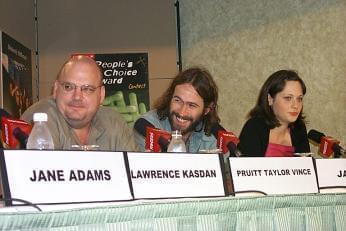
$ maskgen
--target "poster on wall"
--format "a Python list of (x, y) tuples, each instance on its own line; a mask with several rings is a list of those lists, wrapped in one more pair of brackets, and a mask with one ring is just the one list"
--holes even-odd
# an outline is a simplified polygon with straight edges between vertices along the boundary
[(118, 53), (116, 54), (74, 54), (74, 56), (79, 55), (86, 55), (95, 59), (96, 63), (100, 66), (103, 72), (103, 81), (106, 91), (106, 96), (102, 106), (107, 106), (119, 112), (131, 127), (138, 117), (148, 111), (150, 106), (149, 97), (148, 70), (148, 53)]
[(0, 46), (1, 54), (1, 73), (0, 71), (1, 79), (1, 108), (3, 108), (15, 118), (19, 118), (24, 111), (33, 103), (32, 88), (32, 73), (31, 50), (4, 32), (0, 32), (1, 48)]

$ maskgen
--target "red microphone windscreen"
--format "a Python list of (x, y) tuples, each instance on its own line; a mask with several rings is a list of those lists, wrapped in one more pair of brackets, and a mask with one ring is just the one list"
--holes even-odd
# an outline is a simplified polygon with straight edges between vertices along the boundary
[(167, 140), (169, 140), (171, 139), (171, 135), (169, 132), (155, 128), (151, 127), (147, 127), (146, 129), (145, 148), (147, 150), (149, 150), (153, 152), (159, 152), (161, 151), (161, 147), (159, 143), (160, 136)]
[(222, 150), (223, 153), (227, 153), (229, 151), (228, 146), (227, 146), (229, 142), (232, 142), (236, 147), (239, 142), (239, 139), (231, 132), (230, 132), (219, 130), (218, 132), (217, 147)]
[(32, 127), (30, 124), (25, 121), (21, 120), (17, 120), (4, 117), (2, 117), (2, 139), (5, 144), (10, 148), (16, 148), (18, 143), (18, 141), (15, 137), (13, 133), (13, 132), (16, 128), (20, 128), (23, 132), (29, 135), (31, 131)]
[(339, 144), (341, 142), (329, 136), (322, 136), (321, 139), (319, 148), (319, 152), (321, 153), (324, 158), (329, 158), (333, 153), (334, 152), (333, 147), (335, 144)]

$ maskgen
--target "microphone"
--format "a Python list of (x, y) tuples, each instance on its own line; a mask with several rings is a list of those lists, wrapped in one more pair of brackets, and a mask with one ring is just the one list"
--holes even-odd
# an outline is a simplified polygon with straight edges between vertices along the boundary
[[(13, 134), (15, 138), (19, 141), (20, 147), (20, 149), (26, 149), (26, 145), (29, 137), (30, 132), (28, 133), (24, 132), (20, 127), (15, 127), (13, 130)], [(31, 131), (31, 128), (30, 129)]]
[(29, 135), (31, 131), (32, 126), (28, 123), (22, 120), (18, 120), (4, 117), (2, 117), (1, 130), (2, 128), (2, 139), (3, 141), (9, 148), (14, 149), (17, 147), (18, 142), (19, 142), (21, 150), (26, 148), (26, 143)]
[[(11, 117), (9, 113), (5, 110), (2, 108), (0, 108), (0, 122), (2, 125), (2, 118), (5, 117)], [(1, 149), (5, 147), (3, 147), (3, 143), (1, 140), (0, 145), (0, 147)]]
[(145, 145), (146, 143), (145, 148), (154, 152), (167, 152), (167, 150), (169, 143), (170, 138), (171, 140), (171, 135), (169, 132), (155, 128), (151, 127), (147, 127)]
[(329, 136), (326, 136), (325, 134), (313, 129), (311, 129), (308, 133), (308, 138), (313, 141), (320, 144), (319, 147), (319, 151), (322, 155), (323, 157), (327, 158), (331, 156), (334, 151), (334, 158), (338, 158), (345, 153), (345, 149), (343, 148), (338, 144), (341, 142)]
[(152, 124), (150, 122), (143, 118), (139, 118), (135, 123), (134, 125), (134, 129), (140, 134), (145, 137), (145, 149), (154, 152), (167, 152), (167, 150), (169, 143), (170, 138), (171, 140), (171, 135), (169, 132), (159, 129), (158, 129)]
[(211, 132), (217, 140), (217, 147), (222, 150), (224, 154), (228, 152), (229, 150), (231, 158), (232, 157), (238, 157), (242, 156), (241, 152), (237, 149), (237, 146), (239, 142), (239, 140), (235, 135), (234, 133), (226, 131), (221, 125), (217, 123), (211, 128)]
[(2, 108), (0, 108), (0, 119), (4, 117), (8, 118), (12, 117), (11, 116), (7, 111)]

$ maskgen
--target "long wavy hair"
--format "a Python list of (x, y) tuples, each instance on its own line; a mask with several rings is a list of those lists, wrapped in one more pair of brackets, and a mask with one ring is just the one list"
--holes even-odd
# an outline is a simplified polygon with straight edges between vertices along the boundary
[[(258, 117), (262, 117), (270, 128), (278, 127), (281, 125), (274, 113), (268, 101), (268, 95), (270, 95), (273, 99), (277, 93), (281, 92), (284, 88), (287, 81), (298, 81), (302, 88), (303, 94), (304, 96), (306, 92), (306, 88), (305, 84), (301, 78), (299, 77), (297, 72), (292, 70), (280, 70), (275, 72), (266, 80), (261, 89), (255, 107), (248, 113), (248, 118)], [(290, 124), (289, 126), (297, 125), (299, 126), (305, 124), (305, 117), (303, 114), (303, 107), (296, 121)]]
[(169, 87), (165, 92), (156, 102), (154, 106), (157, 110), (158, 115), (161, 120), (169, 116), (170, 112), (170, 105), (175, 89), (176, 85), (187, 84), (185, 83), (191, 84), (204, 101), (204, 109), (208, 107), (211, 109), (207, 114), (202, 117), (202, 121), (204, 124), (204, 130), (207, 135), (210, 135), (212, 125), (221, 122), (217, 112), (218, 107), (217, 103), (218, 99), (218, 88), (211, 75), (206, 69), (199, 67), (193, 67), (179, 73), (172, 81)]

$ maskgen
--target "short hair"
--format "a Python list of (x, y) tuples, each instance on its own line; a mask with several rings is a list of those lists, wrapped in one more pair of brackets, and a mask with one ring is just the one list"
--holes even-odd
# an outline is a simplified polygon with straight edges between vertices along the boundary
[(220, 119), (217, 111), (218, 107), (217, 103), (218, 99), (218, 88), (211, 75), (208, 70), (200, 67), (194, 67), (187, 69), (182, 72), (178, 73), (172, 81), (169, 87), (166, 91), (156, 102), (154, 106), (157, 110), (157, 114), (161, 120), (169, 116), (170, 110), (170, 105), (176, 86), (188, 83), (191, 84), (203, 100), (205, 109), (207, 107), (210, 107), (210, 112), (203, 117), (203, 121), (205, 126), (204, 130), (207, 135), (210, 135), (211, 131), (211, 127), (216, 123), (220, 123)]
[[(304, 96), (306, 92), (306, 87), (304, 82), (299, 76), (297, 72), (292, 70), (279, 70), (270, 75), (263, 85), (260, 91), (255, 107), (249, 112), (248, 116), (249, 118), (258, 117), (262, 117), (270, 128), (278, 127), (281, 125), (274, 113), (268, 101), (268, 93), (273, 99), (277, 93), (281, 92), (284, 88), (287, 81), (297, 81), (300, 83)], [(303, 107), (297, 119), (294, 123), (290, 124), (290, 126), (295, 125), (301, 125), (305, 124), (303, 112)]]
[(90, 65), (95, 65), (98, 75), (100, 79), (100, 84), (103, 85), (103, 73), (102, 68), (98, 65), (94, 59), (86, 55), (75, 55), (71, 57), (62, 65), (57, 75), (56, 80), (59, 80), (60, 78), (63, 74), (67, 66), (68, 65), (72, 65), (78, 63), (87, 63)]

